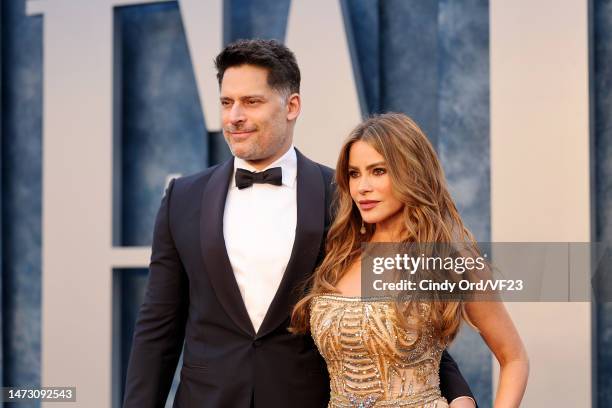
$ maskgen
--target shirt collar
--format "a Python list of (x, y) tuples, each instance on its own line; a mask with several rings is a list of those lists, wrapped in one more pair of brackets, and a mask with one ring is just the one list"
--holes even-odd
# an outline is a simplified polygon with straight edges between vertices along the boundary
[(235, 173), (237, 168), (245, 169), (254, 172), (261, 172), (274, 167), (282, 167), (282, 184), (288, 187), (293, 188), (296, 182), (297, 166), (297, 157), (295, 149), (292, 144), (286, 153), (268, 166), (261, 170), (257, 170), (246, 161), (238, 157), (234, 157), (234, 176), (232, 177), (230, 187), (235, 187)]

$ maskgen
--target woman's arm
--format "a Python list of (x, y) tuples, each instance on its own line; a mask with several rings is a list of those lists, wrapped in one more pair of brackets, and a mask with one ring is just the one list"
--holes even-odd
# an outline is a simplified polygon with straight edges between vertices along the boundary
[(469, 319), (478, 329), (482, 337), (497, 359), (500, 365), (500, 376), (497, 393), (494, 404), (494, 408), (519, 407), (524, 394), (528, 377), (529, 365), (527, 354), (520, 337), (503, 303), (499, 302), (466, 302), (465, 306)]

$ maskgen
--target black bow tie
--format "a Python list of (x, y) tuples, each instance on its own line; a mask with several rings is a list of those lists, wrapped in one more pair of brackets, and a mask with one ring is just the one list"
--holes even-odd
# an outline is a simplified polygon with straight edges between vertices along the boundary
[(263, 172), (252, 172), (238, 167), (236, 170), (235, 178), (236, 186), (240, 189), (251, 187), (254, 183), (269, 184), (280, 186), (282, 183), (282, 167), (274, 167), (276, 168), (271, 168)]

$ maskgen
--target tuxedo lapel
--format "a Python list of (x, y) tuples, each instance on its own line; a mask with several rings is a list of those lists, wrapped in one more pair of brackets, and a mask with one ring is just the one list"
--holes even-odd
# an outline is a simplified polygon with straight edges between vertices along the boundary
[(305, 157), (296, 148), (297, 160), (297, 223), (294, 243), (289, 261), (278, 289), (258, 332), (257, 337), (262, 337), (274, 330), (285, 320), (290, 312), (290, 307), (297, 301), (294, 289), (314, 270), (322, 239), (324, 228), (326, 206), (324, 178), (318, 165)]
[(229, 316), (240, 329), (250, 336), (254, 336), (255, 332), (242, 298), (235, 277), (228, 255), (223, 234), (223, 221), (225, 205), (230, 179), (233, 173), (233, 160), (228, 160), (214, 170), (204, 190), (202, 197), (200, 220), (200, 242), (204, 264), (216, 295), (223, 308)]

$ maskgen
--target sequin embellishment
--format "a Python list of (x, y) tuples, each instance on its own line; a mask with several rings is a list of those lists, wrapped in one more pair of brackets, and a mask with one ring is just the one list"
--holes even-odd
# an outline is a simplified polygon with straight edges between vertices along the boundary
[[(445, 347), (433, 334), (432, 326), (425, 323), (408, 330), (399, 324), (392, 301), (372, 301), (334, 295), (322, 295), (314, 297), (311, 304), (311, 331), (313, 339), (327, 364), (330, 377), (331, 398), (328, 408), (380, 408), (385, 407), (444, 408), (449, 406), (441, 395), (439, 384), (439, 368), (441, 355)], [(430, 306), (423, 304), (421, 310)]]

